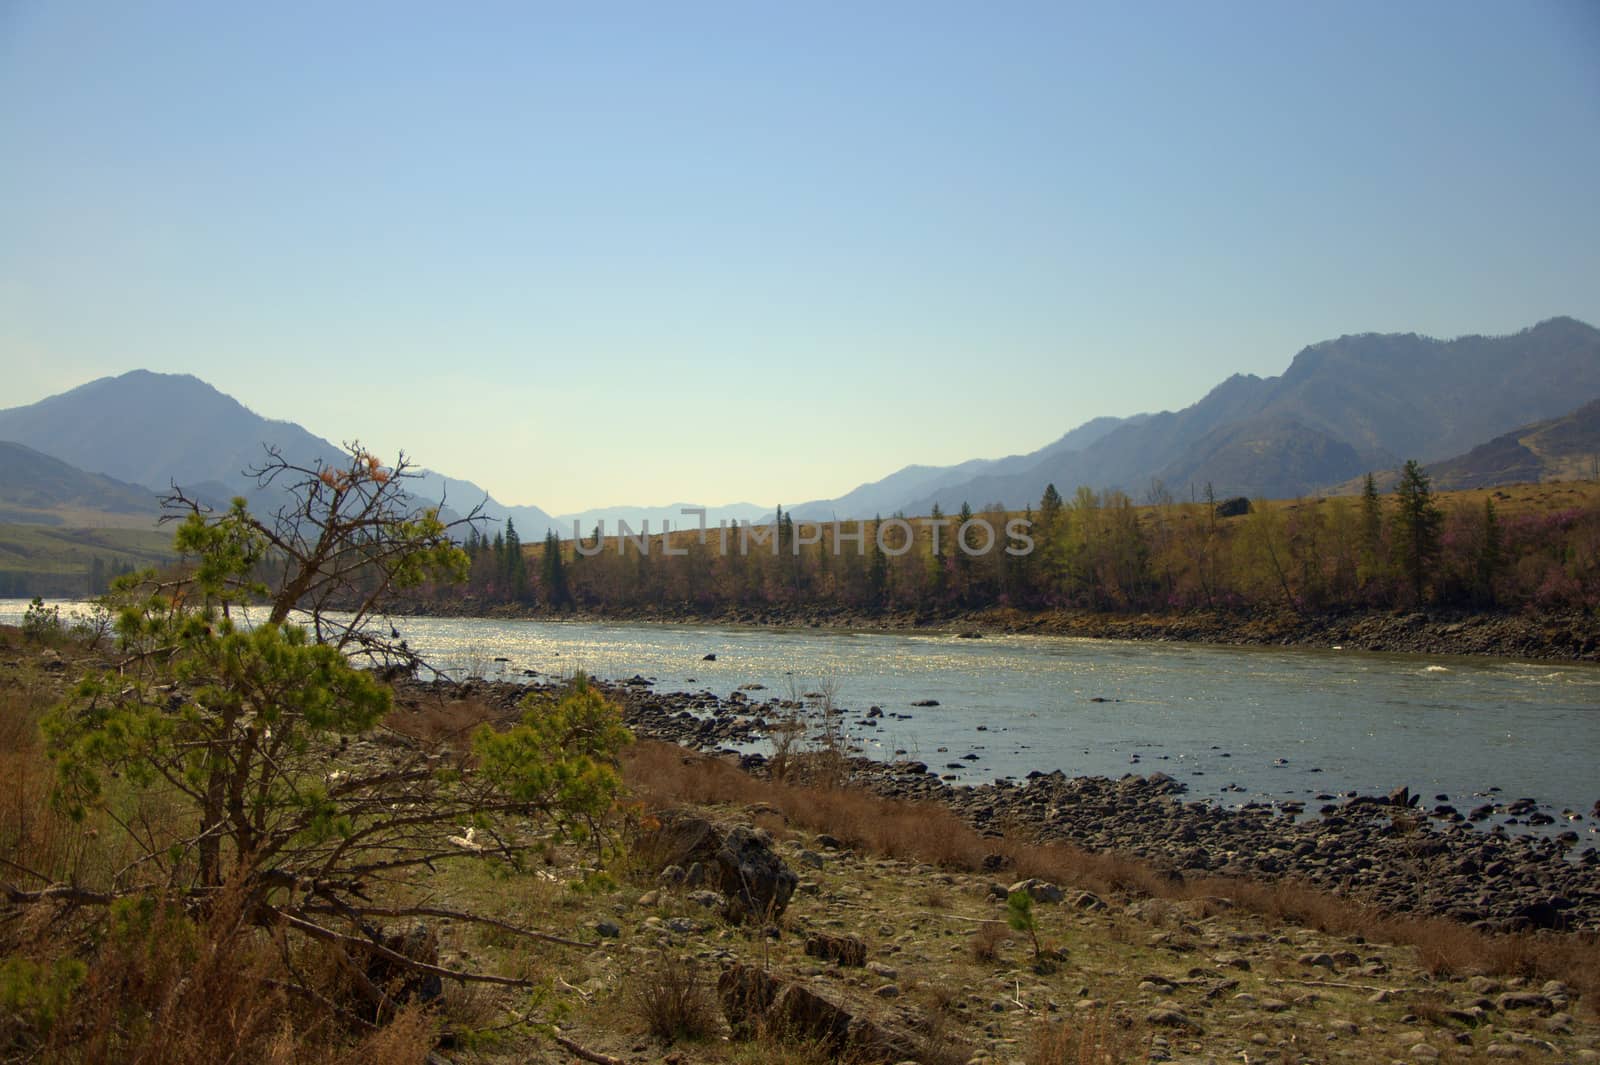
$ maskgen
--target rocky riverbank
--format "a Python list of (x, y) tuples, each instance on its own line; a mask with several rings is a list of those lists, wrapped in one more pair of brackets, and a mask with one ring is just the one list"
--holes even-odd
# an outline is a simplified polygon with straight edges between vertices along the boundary
[(934, 630), (973, 635), (1029, 634), (1101, 639), (1358, 650), (1436, 655), (1476, 655), (1530, 659), (1600, 662), (1600, 619), (1582, 611), (1544, 614), (1446, 611), (1373, 611), (1339, 614), (1200, 611), (1164, 614), (1129, 614), (1068, 610), (1031, 611), (997, 608), (972, 611), (869, 613), (827, 607), (675, 609), (558, 612), (483, 602), (467, 597), (446, 602), (414, 602), (405, 611), (430, 616), (511, 617), (556, 620), (710, 624), (879, 631)]
[[(1214, 875), (1271, 880), (1290, 878), (1373, 903), (1390, 912), (1443, 916), (1490, 931), (1541, 929), (1600, 931), (1600, 852), (1583, 842), (1600, 811), (1550, 811), (1531, 799), (1493, 798), (1460, 810), (1445, 796), (1421, 797), (1402, 787), (1385, 796), (1323, 794), (1310, 812), (1300, 802), (1252, 803), (1233, 808), (1185, 799), (1185, 785), (1163, 774), (1070, 778), (1059, 772), (1031, 774), (1027, 781), (955, 786), (921, 763), (849, 760), (849, 781), (887, 797), (944, 803), (980, 831), (1023, 835), (1140, 857), (1177, 876)], [(707, 752), (756, 744), (805, 708), (776, 701), (754, 702), (741, 692), (726, 700), (709, 693), (655, 693), (644, 678), (607, 686), (626, 705), (628, 722), (639, 734)], [(1571, 824), (1557, 836), (1518, 833), (1523, 826), (1549, 826), (1558, 821)], [(760, 772), (766, 759), (755, 753), (741, 757), (744, 767)]]

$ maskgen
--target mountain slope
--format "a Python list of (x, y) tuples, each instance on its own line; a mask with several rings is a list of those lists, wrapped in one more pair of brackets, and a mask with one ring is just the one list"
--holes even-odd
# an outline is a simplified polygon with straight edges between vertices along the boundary
[(194, 376), (161, 374), (138, 370), (116, 377), (103, 378), (28, 406), (0, 411), (0, 439), (12, 439), (80, 468), (160, 490), (175, 482), (185, 485), (215, 480), (238, 492), (248, 491), (254, 483), (240, 472), (261, 462), (263, 441), (274, 444), (295, 461), (338, 460), (340, 449), (293, 423), (266, 420)]
[(154, 491), (98, 474), (87, 473), (55, 458), (14, 442), (0, 441), (0, 521), (54, 525), (64, 524), (64, 513), (95, 514), (140, 519), (142, 524), (149, 525), (159, 513), (159, 499)]
[[(161, 491), (176, 483), (213, 506), (243, 494), (258, 511), (276, 508), (279, 496), (263, 491), (246, 471), (262, 463), (264, 443), (277, 447), (288, 460), (306, 466), (344, 461), (344, 449), (292, 422), (266, 419), (196, 377), (137, 370), (115, 377), (103, 378), (30, 405), (0, 411), (0, 439), (14, 440), (72, 466)], [(413, 483), (412, 494), (431, 503), (446, 500), (453, 511), (461, 514), (487, 498), (485, 515), (496, 523), (511, 515), (524, 539), (543, 537), (551, 518), (537, 507), (508, 507), (492, 499), (474, 483), (422, 470), (423, 476)]]
[(1101, 416), (1072, 429), (1050, 444), (1034, 452), (991, 460), (977, 459), (950, 466), (910, 465), (877, 481), (864, 484), (835, 499), (818, 500), (796, 505), (790, 511), (795, 518), (805, 520), (862, 519), (891, 514), (906, 508), (911, 500), (922, 498), (949, 486), (964, 483), (980, 476), (999, 478), (1024, 472), (1043, 459), (1075, 452), (1094, 444), (1121, 426), (1141, 423), (1151, 416), (1140, 414), (1127, 418)]
[[(570, 539), (576, 528), (581, 536), (588, 536), (598, 523), (603, 521), (607, 536), (617, 533), (619, 520), (626, 521), (631, 532), (639, 532), (647, 526), (652, 533), (662, 531), (665, 521), (675, 530), (699, 528), (699, 515), (684, 515), (682, 510), (698, 508), (701, 504), (673, 503), (665, 506), (622, 506), (594, 508), (579, 512), (564, 513), (552, 519), (558, 535)], [(720, 506), (704, 506), (706, 527), (715, 529), (719, 522), (760, 524), (772, 521), (776, 507), (747, 503), (733, 503)]]
[[(1203, 485), (1209, 481), (1221, 497), (1242, 494), (1270, 498), (1288, 498), (1304, 493), (1304, 486), (1336, 483), (1362, 464), (1359, 454), (1349, 444), (1289, 417), (1262, 417), (1227, 423), (1201, 438), (1189, 453), (1160, 470), (1155, 477), (1168, 486)], [(1236, 486), (1251, 486), (1245, 493)]]
[[(1176, 493), (1210, 482), (1219, 494), (1301, 495), (1413, 456), (1426, 461), (1454, 454), (1514, 427), (1569, 411), (1575, 398), (1600, 397), (1600, 331), (1569, 318), (1555, 318), (1508, 337), (1468, 336), (1445, 342), (1412, 334), (1347, 336), (1303, 349), (1281, 377), (1233, 376), (1190, 407), (1119, 427), (1083, 450), (1040, 457), (1024, 471), (999, 477), (988, 475), (945, 486), (908, 501), (907, 510), (925, 514), (936, 501), (949, 510), (961, 503), (1000, 500), (1015, 508), (1036, 501), (1048, 482), (1065, 492), (1080, 484), (1140, 493), (1158, 476)], [(1299, 472), (1284, 477), (1268, 462), (1242, 462), (1240, 433), (1216, 434), (1227, 425), (1252, 421), (1295, 454)], [(1291, 445), (1283, 433), (1287, 424), (1299, 424), (1310, 436)]]
[(1499, 436), (1459, 456), (1428, 466), (1434, 488), (1451, 490), (1488, 487), (1510, 483), (1595, 478), (1600, 470), (1600, 399), (1563, 416), (1528, 425)]

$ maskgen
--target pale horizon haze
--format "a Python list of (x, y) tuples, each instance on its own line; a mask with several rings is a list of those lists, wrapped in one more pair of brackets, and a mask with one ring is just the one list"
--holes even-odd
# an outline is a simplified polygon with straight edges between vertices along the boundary
[(138, 368), (196, 375), (262, 414), (476, 481), (502, 501), (559, 513), (612, 504), (795, 503), (838, 495), (910, 463), (943, 464), (1034, 450), (1094, 416), (1186, 407), (1231, 373), (1280, 374), (1303, 346), (1346, 333), (1505, 334), (1561, 314), (1600, 324), (1600, 11), (1594, 2), (1346, 4), (712, 4), (374, 3), (235, 5), (0, 0), (0, 409)]

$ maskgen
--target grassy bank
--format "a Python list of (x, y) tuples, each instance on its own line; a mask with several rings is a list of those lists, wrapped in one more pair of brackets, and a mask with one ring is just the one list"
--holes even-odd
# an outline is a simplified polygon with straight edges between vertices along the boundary
[(104, 588), (106, 582), (117, 573), (167, 564), (173, 560), (170, 532), (157, 530), (146, 520), (142, 528), (92, 528), (31, 524), (0, 523), (0, 597), (70, 597), (87, 595)]

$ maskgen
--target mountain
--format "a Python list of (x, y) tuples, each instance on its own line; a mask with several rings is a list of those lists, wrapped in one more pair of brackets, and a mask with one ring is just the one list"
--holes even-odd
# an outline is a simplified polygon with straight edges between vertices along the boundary
[[(93, 527), (107, 525), (152, 524), (160, 509), (158, 495), (153, 491), (99, 474), (89, 473), (15, 442), (0, 441), (0, 522), (49, 525), (75, 524)], [(118, 520), (96, 520), (101, 515)]]
[[(267, 419), (196, 377), (137, 370), (115, 377), (103, 378), (27, 406), (0, 410), (0, 440), (13, 440), (64, 463), (165, 494), (173, 483), (212, 506), (223, 505), (234, 495), (244, 495), (258, 511), (276, 508), (281, 497), (262, 490), (246, 471), (262, 463), (264, 443), (275, 445), (288, 460), (303, 465), (342, 462), (344, 449), (294, 423)], [(510, 507), (493, 500), (477, 484), (422, 470), (410, 493), (427, 502), (443, 501), (458, 515), (485, 501), (484, 515), (496, 523), (512, 517), (523, 539), (542, 538), (552, 519), (538, 507)], [(0, 491), (0, 504), (14, 503), (10, 495)]]
[(1600, 330), (1570, 318), (1555, 318), (1508, 337), (1470, 336), (1444, 341), (1411, 334), (1346, 336), (1302, 349), (1282, 376), (1234, 375), (1192, 406), (1120, 425), (1085, 448), (1050, 454), (1038, 452), (1022, 470), (1001, 474), (991, 471), (928, 491), (901, 504), (911, 514), (999, 500), (1014, 508), (1036, 502), (1048, 482), (1066, 493), (1078, 485), (1121, 489), (1139, 497), (1157, 477), (1181, 497), (1209, 482), (1219, 495), (1296, 495), (1315, 492), (1370, 470), (1397, 465), (1405, 459), (1438, 460), (1521, 425), (1567, 412), (1574, 400), (1600, 396)]
[(27, 406), (0, 411), (0, 439), (16, 440), (68, 464), (161, 491), (174, 483), (187, 486), (210, 482), (226, 486), (230, 493), (249, 491), (255, 483), (240, 472), (261, 462), (263, 441), (273, 443), (296, 461), (336, 461), (342, 450), (291, 422), (269, 421), (195, 377), (136, 370), (117, 377), (102, 378)]
[[(1351, 445), (1287, 417), (1262, 417), (1227, 423), (1202, 437), (1188, 453), (1161, 469), (1155, 477), (1167, 486), (1203, 485), (1209, 481), (1222, 497), (1241, 494), (1270, 498), (1291, 498), (1304, 493), (1306, 485), (1327, 485), (1342, 479), (1348, 470), (1362, 466), (1361, 456)], [(1247, 493), (1233, 489), (1243, 484), (1255, 489)]]
[(1593, 479), (1600, 475), (1600, 399), (1562, 416), (1527, 425), (1495, 438), (1459, 456), (1430, 465), (1427, 469), (1434, 488), (1451, 490), (1488, 487), (1508, 483), (1582, 479)]
[(841, 497), (798, 504), (788, 511), (800, 520), (866, 519), (879, 515), (887, 515), (905, 509), (910, 501), (981, 476), (1002, 477), (1023, 472), (1042, 459), (1078, 451), (1090, 446), (1121, 426), (1139, 424), (1150, 416), (1142, 414), (1127, 418), (1102, 416), (1080, 425), (1038, 451), (991, 460), (979, 459), (945, 467), (910, 465), (878, 481), (861, 485)]
[[(848, 519), (1002, 503), (1016, 509), (1036, 502), (1049, 482), (1069, 496), (1078, 485), (1120, 489), (1141, 498), (1158, 482), (1182, 499), (1210, 484), (1218, 495), (1291, 496), (1313, 493), (1414, 457), (1431, 464), (1457, 455), (1466, 466), (1441, 468), (1440, 487), (1447, 477), (1545, 476), (1579, 462), (1594, 430), (1594, 416), (1572, 411), (1572, 403), (1600, 396), (1600, 330), (1570, 318), (1554, 318), (1510, 336), (1468, 336), (1446, 341), (1410, 334), (1359, 334), (1318, 343), (1300, 351), (1280, 377), (1234, 374), (1183, 410), (1093, 419), (1034, 452), (944, 466), (911, 465), (833, 499), (813, 500), (785, 508), (799, 520)], [(341, 462), (343, 449), (291, 422), (267, 420), (197, 378), (140, 371), (95, 381), (28, 406), (0, 411), (0, 437), (74, 467), (60, 489), (78, 510), (98, 500), (123, 499), (130, 485), (163, 492), (174, 482), (214, 506), (243, 493), (259, 511), (277, 506), (243, 470), (260, 463), (266, 441), (299, 465)], [(554, 528), (560, 536), (625, 519), (633, 529), (690, 526), (679, 505), (606, 507), (553, 517), (538, 507), (502, 505), (473, 482), (421, 470), (412, 494), (461, 514), (480, 503), (492, 524), (512, 518), (526, 542)], [(0, 484), (0, 506), (38, 514), (19, 493), (44, 490), (19, 472)], [(766, 521), (773, 507), (743, 503), (708, 508), (707, 520)], [(82, 480), (97, 475), (124, 483), (120, 490)]]
[(542, 509), (531, 505), (510, 505), (499, 502), (473, 482), (446, 476), (424, 468), (411, 483), (411, 494), (441, 504), (447, 513), (464, 514), (480, 502), (484, 505), (483, 513), (494, 525), (502, 524), (508, 518), (514, 522), (520, 539), (526, 541), (543, 538), (549, 528), (560, 528), (560, 524)]
[(829, 521), (835, 519), (867, 519), (879, 514), (892, 514), (904, 506), (908, 499), (939, 489), (949, 484), (963, 482), (983, 472), (993, 465), (995, 460), (970, 460), (959, 465), (944, 467), (917, 465), (908, 466), (878, 481), (861, 485), (837, 499), (811, 501), (793, 506), (790, 511), (797, 520)]
[(665, 521), (675, 530), (699, 528), (699, 515), (681, 513), (685, 509), (702, 509), (706, 511), (705, 521), (708, 528), (717, 528), (719, 521), (760, 524), (771, 521), (775, 515), (775, 507), (749, 503), (736, 503), (719, 506), (708, 506), (686, 503), (674, 503), (658, 507), (622, 506), (596, 508), (584, 511), (561, 514), (552, 519), (558, 535), (564, 538), (573, 538), (575, 527), (581, 536), (587, 536), (601, 520), (608, 536), (616, 533), (619, 520), (627, 522), (631, 532), (641, 532), (648, 521), (648, 528), (652, 533), (662, 531)]

